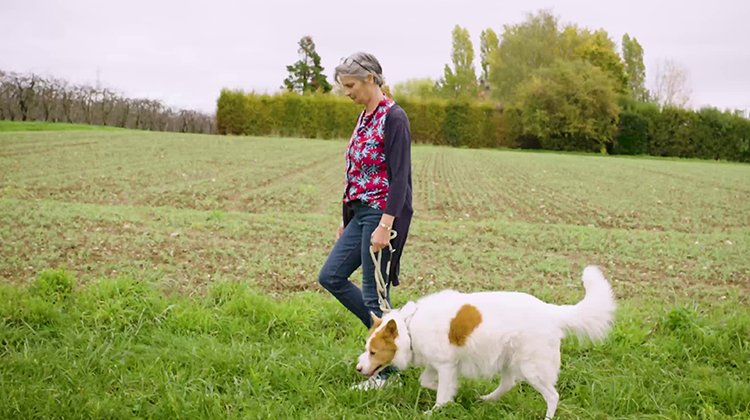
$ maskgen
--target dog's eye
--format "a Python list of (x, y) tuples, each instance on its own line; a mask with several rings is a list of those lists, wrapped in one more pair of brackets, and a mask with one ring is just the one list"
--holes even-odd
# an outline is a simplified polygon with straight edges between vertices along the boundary
[(374, 356), (375, 354), (375, 352), (371, 350), (369, 353), (370, 356)]

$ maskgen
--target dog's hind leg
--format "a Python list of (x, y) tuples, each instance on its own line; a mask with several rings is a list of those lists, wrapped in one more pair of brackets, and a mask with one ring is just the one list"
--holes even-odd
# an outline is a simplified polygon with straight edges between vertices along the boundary
[(552, 419), (555, 413), (559, 399), (559, 395), (555, 388), (560, 367), (560, 356), (559, 341), (556, 343), (547, 343), (547, 346), (537, 346), (533, 352), (525, 353), (528, 357), (519, 367), (520, 372), (520, 377), (527, 382), (544, 397), (547, 407), (545, 419)]
[(479, 398), (485, 401), (495, 400), (499, 398), (509, 390), (516, 384), (516, 378), (509, 372), (505, 373), (502, 373), (501, 380), (499, 385), (495, 390), (488, 394), (482, 396)]
[(544, 398), (547, 405), (547, 409), (545, 417), (545, 420), (552, 419), (555, 413), (558, 403), (559, 399), (559, 395), (554, 386), (545, 382), (537, 380), (529, 380), (529, 384), (542, 394)]
[(559, 351), (556, 351), (557, 357), (553, 357), (535, 365), (526, 365), (521, 367), (521, 371), (526, 381), (544, 397), (547, 407), (545, 420), (553, 419), (559, 400), (559, 395), (556, 390), (555, 387), (559, 370)]

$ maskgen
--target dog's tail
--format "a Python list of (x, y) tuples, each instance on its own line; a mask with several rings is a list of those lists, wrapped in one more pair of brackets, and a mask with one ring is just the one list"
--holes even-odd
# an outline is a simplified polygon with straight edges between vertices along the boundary
[(611, 287), (599, 268), (595, 266), (587, 266), (583, 272), (582, 279), (585, 289), (585, 296), (577, 305), (563, 306), (562, 317), (562, 327), (575, 334), (580, 338), (587, 338), (593, 341), (601, 340), (605, 338), (611, 326), (616, 305)]

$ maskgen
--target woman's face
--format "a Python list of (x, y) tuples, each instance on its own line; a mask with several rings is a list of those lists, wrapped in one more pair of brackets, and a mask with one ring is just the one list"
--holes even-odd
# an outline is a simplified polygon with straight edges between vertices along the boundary
[(368, 76), (368, 80), (364, 81), (352, 76), (341, 75), (339, 78), (342, 86), (346, 95), (356, 103), (366, 105), (372, 94), (372, 87), (374, 83), (370, 81), (372, 76)]

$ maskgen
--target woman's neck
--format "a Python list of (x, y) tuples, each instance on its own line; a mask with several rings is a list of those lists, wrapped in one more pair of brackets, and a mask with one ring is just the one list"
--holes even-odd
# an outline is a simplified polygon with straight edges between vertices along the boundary
[(384, 95), (380, 89), (378, 88), (367, 103), (365, 109), (365, 114), (368, 115), (372, 114), (375, 110), (382, 99), (383, 99)]

